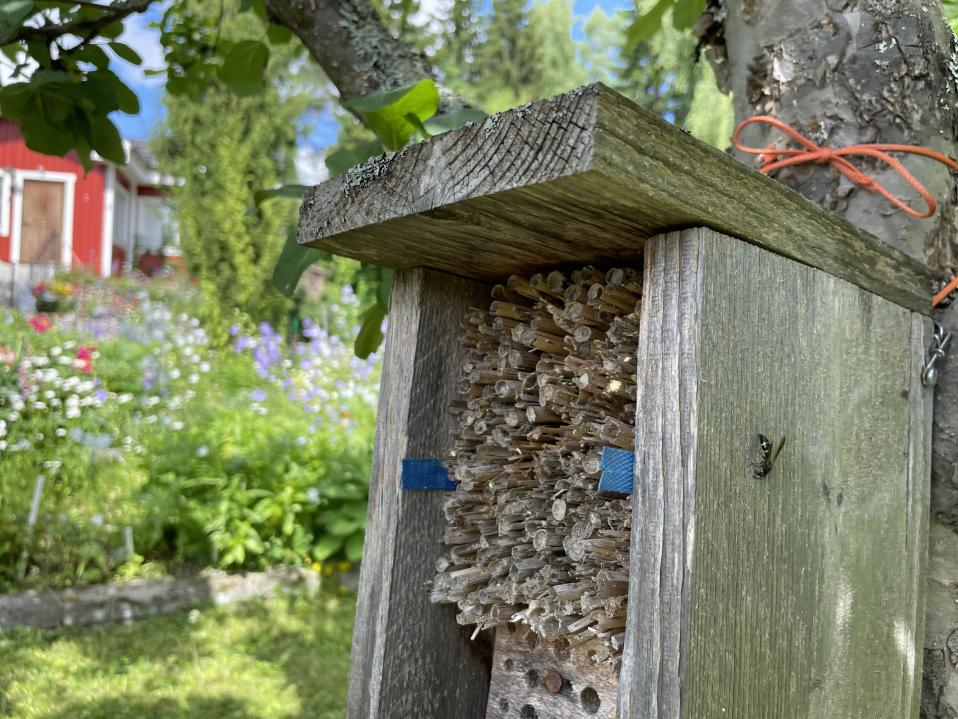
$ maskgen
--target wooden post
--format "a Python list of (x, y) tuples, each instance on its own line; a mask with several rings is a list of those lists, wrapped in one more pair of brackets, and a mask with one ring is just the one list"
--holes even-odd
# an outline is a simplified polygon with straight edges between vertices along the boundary
[[(838, 717), (916, 717), (920, 690), (924, 572), (929, 494), (931, 394), (918, 380), (930, 336), (930, 321), (834, 277), (708, 230), (694, 229), (648, 241), (639, 351), (637, 446), (628, 628), (619, 695), (618, 719), (753, 717), (834, 719)], [(771, 473), (762, 480), (753, 475), (757, 434), (788, 440)]]
[(492, 650), (485, 639), (469, 641), (470, 630), (457, 626), (454, 607), (431, 604), (424, 584), (434, 575), (436, 558), (441, 554), (444, 492), (400, 490), (401, 459), (442, 457), (449, 447), (452, 422), (447, 406), (454, 396), (464, 350), (460, 341), (460, 323), (467, 309), (489, 292), (483, 284), (438, 272), (418, 268), (396, 272), (394, 278), (377, 426), (366, 535), (352, 653), (347, 715), (349, 719), (403, 719), (421, 717), (476, 719), (484, 716)]

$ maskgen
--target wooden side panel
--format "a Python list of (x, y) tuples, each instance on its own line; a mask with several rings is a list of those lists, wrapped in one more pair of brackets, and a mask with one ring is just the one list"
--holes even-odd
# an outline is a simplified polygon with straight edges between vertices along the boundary
[(469, 641), (468, 633), (456, 624), (455, 607), (431, 605), (424, 584), (432, 578), (445, 522), (441, 509), (445, 493), (436, 491), (404, 491), (400, 489), (401, 459), (445, 456), (453, 423), (447, 406), (455, 391), (463, 353), (459, 340), (459, 325), (466, 310), (487, 298), (489, 290), (481, 284), (429, 270), (413, 269), (395, 273), (379, 410), (366, 539), (353, 644), (347, 716), (351, 719), (416, 719), (479, 718), (484, 716), (489, 679), (491, 649), (486, 638)]
[[(917, 716), (921, 672), (922, 576), (926, 546), (930, 443), (930, 392), (917, 381), (928, 337), (927, 320), (837, 278), (705, 229), (654, 238), (647, 246), (646, 287), (640, 355), (637, 492), (628, 641), (620, 686), (619, 719), (656, 718), (765, 717), (777, 719), (898, 718)], [(783, 451), (767, 478), (755, 479), (759, 432), (774, 442), (787, 437)]]

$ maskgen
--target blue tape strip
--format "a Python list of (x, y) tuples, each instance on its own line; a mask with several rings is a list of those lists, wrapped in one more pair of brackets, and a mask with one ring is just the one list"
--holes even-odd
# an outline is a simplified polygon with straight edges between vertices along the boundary
[(441, 459), (402, 459), (401, 487), (405, 490), (448, 490), (455, 489), (456, 484), (449, 480), (448, 472)]
[(599, 491), (626, 494), (631, 494), (633, 490), (634, 465), (635, 457), (632, 451), (609, 447), (603, 447), (601, 457), (601, 473), (598, 487)]

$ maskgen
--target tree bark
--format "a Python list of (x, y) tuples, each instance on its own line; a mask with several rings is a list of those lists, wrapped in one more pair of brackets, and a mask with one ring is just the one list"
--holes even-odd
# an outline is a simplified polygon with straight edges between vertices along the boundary
[[(413, 84), (427, 77), (438, 80), (434, 69), (425, 55), (391, 35), (368, 0), (266, 0), (267, 10), (277, 22), (290, 28), (300, 39), (336, 87), (343, 101), (371, 94), (377, 94)], [(437, 82), (440, 93), (439, 115), (465, 105), (455, 94)]]
[[(714, 2), (709, 8), (724, 24), (728, 64), (721, 70), (733, 92), (737, 122), (755, 114), (769, 114), (783, 120), (819, 144), (832, 147), (875, 141), (924, 145), (954, 157), (958, 135), (958, 51), (937, 0), (728, 0), (724, 7)], [(958, 545), (958, 361), (952, 360), (952, 370), (943, 369), (936, 391), (933, 454), (931, 553), (926, 626), (922, 715), (928, 719), (957, 719), (958, 711)], [(939, 213), (924, 221), (892, 209), (882, 197), (857, 187), (828, 167), (809, 165), (778, 172), (776, 179), (949, 277), (958, 269), (955, 223), (958, 194), (955, 177), (943, 166), (928, 160), (904, 160), (939, 201)], [(892, 190), (914, 199), (911, 189), (887, 168), (866, 160), (857, 164)], [(784, 141), (758, 126), (746, 130), (746, 144), (757, 146)], [(958, 303), (936, 319), (958, 332)]]

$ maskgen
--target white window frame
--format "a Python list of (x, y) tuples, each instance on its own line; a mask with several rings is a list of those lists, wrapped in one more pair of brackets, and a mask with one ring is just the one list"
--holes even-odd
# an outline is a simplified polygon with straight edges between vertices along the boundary
[(35, 180), (49, 182), (61, 182), (64, 186), (63, 217), (63, 231), (61, 249), (60, 265), (65, 268), (72, 267), (73, 247), (73, 222), (75, 187), (77, 177), (75, 173), (53, 172), (42, 170), (13, 170), (13, 210), (11, 244), (11, 261), (15, 264), (20, 263), (23, 210), (23, 190), (25, 180)]
[(0, 200), (0, 236), (10, 237), (11, 233), (11, 205), (12, 187), (13, 179), (8, 171), (4, 170), (0, 170)]

